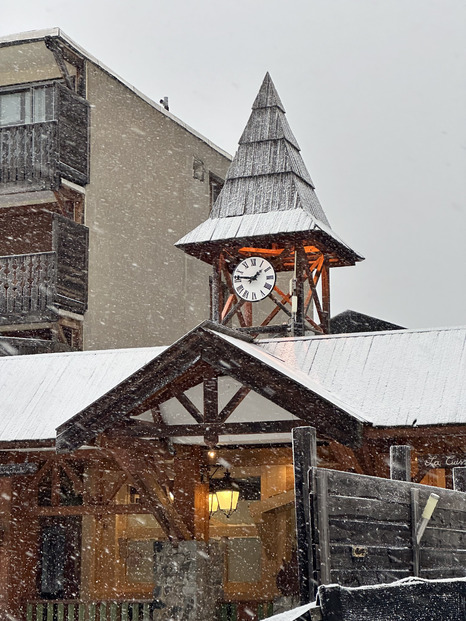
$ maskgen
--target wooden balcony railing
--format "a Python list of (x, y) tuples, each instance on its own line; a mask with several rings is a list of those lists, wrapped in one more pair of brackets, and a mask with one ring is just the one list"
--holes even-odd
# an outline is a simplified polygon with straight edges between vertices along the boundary
[(87, 305), (87, 270), (66, 263), (59, 253), (52, 251), (47, 252), (7, 256), (0, 257), (0, 325), (22, 324), (53, 321), (57, 319), (59, 308), (83, 314)]
[(57, 256), (55, 252), (46, 252), (23, 255), (0, 257), (0, 323), (12, 323), (8, 318), (17, 317), (22, 317), (25, 321), (49, 319), (54, 315), (51, 309), (55, 301), (56, 291)]
[(119, 601), (115, 600), (107, 601), (82, 602), (76, 601), (46, 601), (31, 602), (27, 604), (26, 621), (153, 621), (153, 605), (147, 601)]
[(0, 188), (4, 189), (8, 187), (13, 190), (18, 187), (26, 189), (56, 189), (58, 182), (58, 172), (57, 160), (58, 156), (57, 139), (58, 124), (55, 120), (50, 122), (4, 127), (0, 128)]
[(89, 105), (85, 100), (59, 83), (53, 83), (52, 90), (54, 106), (54, 119), (48, 121), (0, 127), (0, 194), (32, 190), (58, 189), (61, 177), (80, 185), (88, 184), (89, 153)]

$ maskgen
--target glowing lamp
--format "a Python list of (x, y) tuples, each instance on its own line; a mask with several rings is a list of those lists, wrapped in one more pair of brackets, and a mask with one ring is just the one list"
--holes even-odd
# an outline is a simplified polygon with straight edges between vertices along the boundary
[(224, 478), (215, 483), (215, 490), (214, 495), (216, 496), (218, 504), (218, 510), (222, 511), (228, 519), (237, 508), (239, 497), (239, 491), (238, 487), (231, 479), (229, 472), (225, 472)]
[(209, 514), (210, 516), (217, 511), (218, 511), (219, 505), (216, 493), (211, 491), (210, 491), (208, 496), (209, 506)]

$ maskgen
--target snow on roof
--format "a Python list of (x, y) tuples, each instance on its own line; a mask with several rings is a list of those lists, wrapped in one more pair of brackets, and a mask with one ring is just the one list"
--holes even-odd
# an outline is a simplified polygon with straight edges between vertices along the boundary
[(231, 160), (231, 155), (222, 149), (163, 107), (145, 95), (140, 91), (130, 84), (75, 42), (59, 28), (55, 27), (53, 28), (29, 31), (0, 37), (0, 48), (7, 46), (44, 40), (48, 37), (55, 37), (60, 39), (82, 56), (122, 84), (151, 106), (166, 116), (225, 157)]
[(414, 426), (448, 424), (462, 424), (466, 422), (466, 327), (454, 328), (394, 331), (266, 340), (258, 342), (257, 346), (268, 354), (277, 358), (288, 368), (303, 374), (311, 382), (332, 395), (332, 399), (347, 403), (365, 419), (377, 426)]
[(369, 420), (364, 418), (357, 409), (353, 407), (350, 401), (343, 401), (337, 396), (333, 394), (318, 382), (316, 382), (305, 373), (300, 370), (298, 366), (289, 365), (287, 361), (276, 355), (272, 352), (265, 351), (260, 346), (260, 341), (256, 344), (246, 342), (223, 333), (218, 333), (219, 337), (233, 344), (258, 360), (277, 370), (285, 376), (299, 383), (312, 392), (333, 404), (346, 412), (363, 423), (369, 422)]
[(4, 357), (0, 358), (0, 441), (55, 439), (57, 427), (104, 395), (165, 350), (165, 346), (135, 349), (55, 353)]
[[(379, 426), (413, 426), (466, 423), (466, 328), (424, 329), (263, 340), (252, 343), (215, 331), (216, 335), (309, 390), (359, 420)], [(56, 428), (98, 400), (167, 349), (163, 347), (14, 356), (0, 358), (0, 442), (55, 439)]]

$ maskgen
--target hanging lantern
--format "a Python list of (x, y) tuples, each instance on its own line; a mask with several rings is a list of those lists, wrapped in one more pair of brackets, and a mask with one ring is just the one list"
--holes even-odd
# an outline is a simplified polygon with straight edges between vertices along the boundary
[[(216, 498), (217, 505), (217, 509), (223, 512), (228, 519), (237, 508), (239, 497), (239, 490), (237, 485), (232, 480), (229, 472), (227, 471), (222, 479), (214, 482), (214, 490), (209, 495), (209, 510), (210, 507), (214, 508), (214, 498), (212, 498), (212, 504), (211, 506), (210, 497), (211, 495)], [(212, 514), (215, 510), (212, 510), (211, 516)]]

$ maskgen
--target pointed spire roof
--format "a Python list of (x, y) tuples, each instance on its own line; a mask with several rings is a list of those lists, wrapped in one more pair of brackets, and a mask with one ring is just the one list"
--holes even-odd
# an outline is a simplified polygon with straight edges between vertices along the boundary
[(300, 154), (300, 147), (289, 126), (283, 105), (269, 74), (267, 72), (254, 103), (251, 115), (240, 139), (238, 149), (228, 170), (224, 186), (211, 210), (209, 218), (175, 244), (194, 256), (206, 255), (200, 247), (206, 244), (217, 247), (226, 242), (249, 240), (252, 246), (254, 238), (289, 235), (294, 233), (311, 238), (331, 238), (331, 244), (335, 251), (339, 248), (343, 264), (350, 264), (362, 259), (344, 243), (333, 231), (314, 191), (315, 187)]

